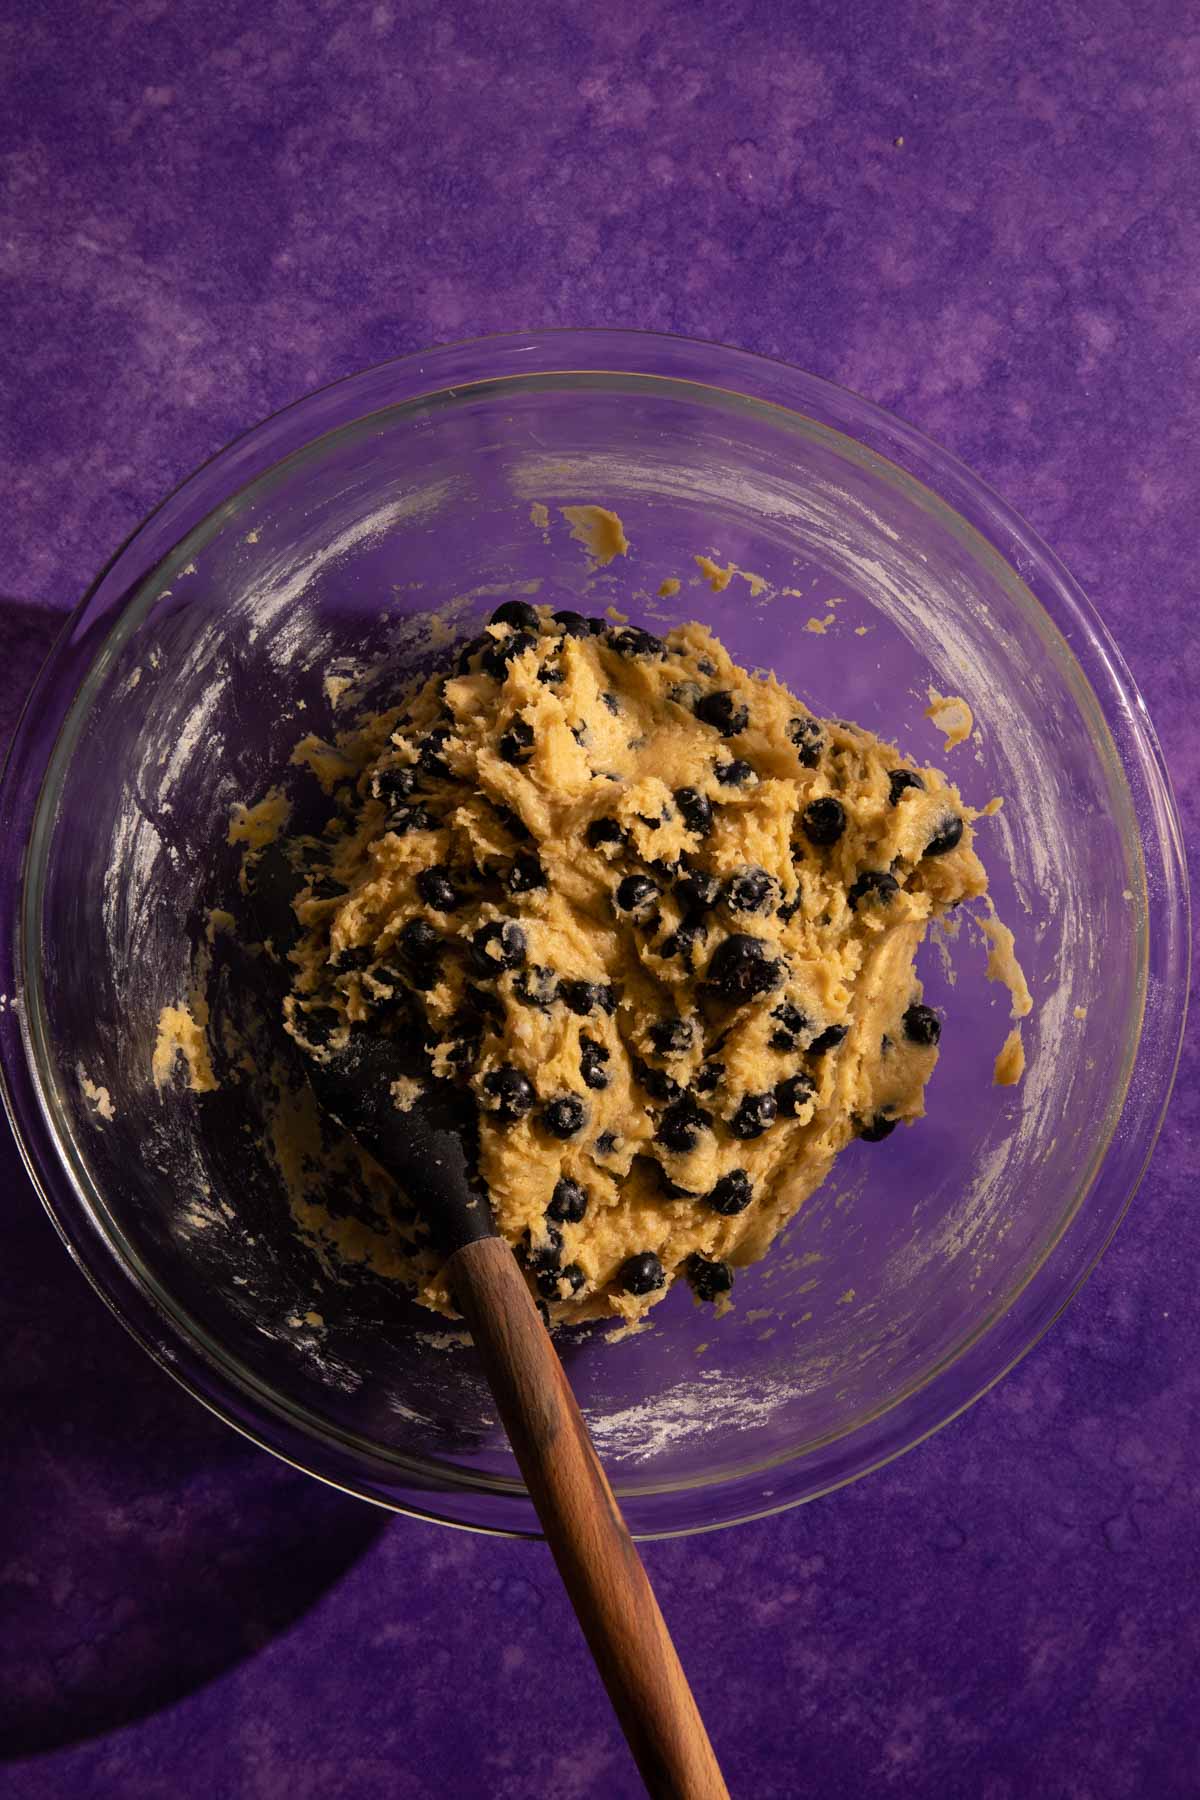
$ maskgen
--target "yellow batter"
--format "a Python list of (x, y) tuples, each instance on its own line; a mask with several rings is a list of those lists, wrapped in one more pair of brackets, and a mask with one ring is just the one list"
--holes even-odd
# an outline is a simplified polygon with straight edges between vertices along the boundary
[[(317, 1054), (355, 1025), (426, 1036), (436, 1073), (468, 1085), (480, 1106), (479, 1164), (501, 1232), (525, 1259), (531, 1281), (557, 1318), (638, 1317), (678, 1278), (723, 1307), (737, 1267), (760, 1256), (856, 1134), (874, 1144), (923, 1113), (923, 1090), (936, 1061), (940, 1020), (923, 1004), (913, 958), (930, 920), (988, 885), (972, 843), (974, 812), (937, 770), (914, 768), (892, 747), (850, 724), (818, 720), (775, 679), (750, 676), (696, 623), (665, 637), (510, 601), (456, 665), (328, 752), (310, 740), (303, 753), (338, 807), (322, 837), (291, 840), (310, 881), (295, 904), (302, 926), (288, 1027)], [(425, 1253), (403, 1266), (422, 1300), (442, 1311), (450, 1304), (440, 1272)]]

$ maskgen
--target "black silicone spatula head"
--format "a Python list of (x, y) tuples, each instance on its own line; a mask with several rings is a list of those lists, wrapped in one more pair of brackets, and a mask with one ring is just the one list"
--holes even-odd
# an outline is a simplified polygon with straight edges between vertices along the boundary
[(472, 1103), (449, 1084), (436, 1079), (416, 1034), (392, 1038), (359, 1025), (352, 1028), (346, 1045), (328, 1044), (310, 1053), (284, 1030), (282, 1002), (288, 983), (287, 952), (299, 934), (292, 902), (303, 883), (280, 845), (267, 846), (248, 871), (247, 886), (253, 932), (263, 942), (264, 1009), (278, 1020), (279, 1035), (300, 1060), (320, 1105), (363, 1145), (402, 1186), (423, 1217), (438, 1248), (447, 1254), (496, 1231), (489, 1206), (472, 1171), (476, 1126)]

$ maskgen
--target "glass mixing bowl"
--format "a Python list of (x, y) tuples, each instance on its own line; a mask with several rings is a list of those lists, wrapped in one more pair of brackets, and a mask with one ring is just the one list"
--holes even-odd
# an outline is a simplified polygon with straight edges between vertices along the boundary
[[(1145, 710), (1114, 645), (1065, 571), (1020, 520), (953, 459), (868, 403), (792, 369), (719, 347), (620, 331), (497, 337), (383, 365), (307, 398), (245, 435), (173, 494), (120, 552), (66, 626), (17, 732), (2, 794), (5, 842), (25, 848), (0, 873), (1, 1029), (9, 1108), (34, 1181), (70, 1250), (116, 1313), (193, 1394), (260, 1443), (318, 1476), (385, 1505), (480, 1529), (535, 1533), (537, 1524), (470, 1350), (381, 1280), (337, 1280), (299, 1239), (243, 1091), (157, 1090), (149, 1072), (160, 1008), (183, 995), (205, 911), (228, 894), (237, 863), (225, 839), (232, 803), (260, 797), (305, 729), (333, 730), (328, 672), (388, 657), (393, 670), (424, 666), (507, 595), (539, 592), (593, 611), (610, 602), (652, 626), (699, 616), (747, 667), (769, 666), (817, 711), (855, 720), (942, 764), (941, 743), (923, 714), (929, 687), (968, 699), (979, 734), (943, 761), (973, 803), (1006, 797), (981, 845), (1036, 998), (1022, 1088), (992, 1087), (992, 1061), (1008, 1028), (1007, 998), (964, 931), (950, 957), (928, 947), (921, 974), (946, 1023), (926, 1121), (879, 1144), (854, 1143), (766, 1260), (738, 1276), (736, 1311), (718, 1322), (680, 1286), (654, 1314), (652, 1330), (612, 1345), (595, 1329), (559, 1336), (563, 1357), (635, 1533), (680, 1533), (767, 1513), (844, 1483), (919, 1441), (993, 1383), (1043, 1332), (1092, 1268), (1128, 1203), (1161, 1120), (1181, 1036), (1189, 942), (1185, 874), (1169, 785)], [(620, 512), (634, 554), (593, 572), (557, 509), (595, 500)], [(703, 551), (750, 573), (714, 593), (692, 560)], [(683, 578), (676, 598), (655, 594), (667, 576)]]

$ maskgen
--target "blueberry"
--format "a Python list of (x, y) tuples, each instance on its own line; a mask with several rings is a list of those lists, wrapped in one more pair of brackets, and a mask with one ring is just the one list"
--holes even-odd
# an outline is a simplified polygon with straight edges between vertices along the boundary
[(675, 894), (681, 905), (691, 914), (701, 913), (715, 906), (720, 895), (721, 885), (718, 878), (707, 871), (688, 869), (675, 884)]
[(744, 1095), (735, 1112), (728, 1122), (728, 1129), (733, 1136), (743, 1140), (751, 1140), (762, 1136), (775, 1120), (777, 1108), (774, 1092)]
[(614, 818), (602, 817), (590, 821), (585, 833), (585, 841), (591, 849), (598, 849), (609, 844), (622, 845), (626, 842), (627, 833)]
[(578, 1013), (580, 1019), (587, 1019), (589, 1013), (595, 1013), (598, 1005), (601, 1012), (612, 1013), (617, 1009), (617, 993), (613, 987), (604, 985), (603, 981), (582, 981), (577, 978), (559, 982), (560, 1000), (569, 1006), (571, 1013)]
[(783, 978), (783, 970), (779, 961), (770, 955), (768, 945), (761, 940), (742, 934), (735, 934), (725, 939), (717, 948), (708, 966), (707, 983), (710, 992), (731, 1003), (745, 1002), (778, 988)]
[(845, 810), (840, 801), (830, 795), (812, 801), (805, 807), (801, 820), (801, 826), (805, 836), (815, 847), (830, 847), (843, 836), (847, 822)]
[(476, 931), (472, 939), (472, 955), (477, 968), (483, 975), (495, 977), (504, 970), (519, 968), (525, 963), (527, 947), (526, 935), (518, 924), (510, 920), (493, 920)]
[(546, 1301), (562, 1300), (561, 1284), (566, 1283), (572, 1296), (576, 1295), (586, 1286), (586, 1276), (578, 1263), (571, 1263), (554, 1270), (545, 1270), (537, 1275), (536, 1284), (539, 1292)]
[(504, 1066), (487, 1073), (483, 1080), (483, 1089), (492, 1102), (491, 1110), (504, 1122), (515, 1122), (528, 1114), (535, 1103), (535, 1092), (531, 1082), (521, 1071), (511, 1066)]
[(608, 645), (622, 657), (664, 657), (667, 648), (662, 640), (641, 628), (627, 626), (608, 633)]
[(655, 1020), (650, 1026), (648, 1035), (655, 1049), (664, 1056), (684, 1054), (691, 1046), (694, 1038), (694, 1027), (691, 1021), (677, 1017)]
[(878, 1114), (867, 1125), (860, 1125), (858, 1135), (863, 1140), (869, 1142), (876, 1142), (881, 1141), (890, 1135), (895, 1129), (898, 1121), (886, 1117), (882, 1114)]
[(652, 1252), (642, 1252), (629, 1257), (618, 1272), (617, 1283), (622, 1290), (637, 1296), (642, 1296), (663, 1288), (666, 1284), (667, 1277), (659, 1257)]
[(319, 1047), (327, 1043), (333, 1031), (337, 1029), (341, 1021), (336, 1010), (326, 1006), (313, 1006), (305, 1010), (299, 1010), (292, 1016), (302, 1038), (311, 1045)]
[(785, 1002), (773, 1010), (771, 1017), (778, 1022), (769, 1040), (770, 1047), (783, 1053), (797, 1050), (799, 1035), (807, 1029), (809, 1021), (800, 1009), (790, 1002)]
[(547, 886), (546, 877), (538, 856), (531, 852), (522, 854), (515, 858), (503, 877), (503, 884), (508, 892), (514, 896), (543, 889)]
[(580, 978), (569, 978), (561, 982), (559, 988), (560, 996), (571, 1012), (584, 1018), (592, 1013), (601, 1002), (599, 985)]
[(751, 764), (743, 759), (734, 759), (726, 763), (717, 765), (715, 769), (716, 778), (722, 785), (738, 788), (746, 785), (756, 778), (756, 773)]
[(557, 1269), (561, 1262), (563, 1243), (562, 1233), (553, 1225), (546, 1229), (544, 1238), (534, 1247), (530, 1241), (530, 1232), (526, 1233), (523, 1257), (526, 1267), (535, 1273)]
[(601, 1157), (607, 1157), (615, 1151), (619, 1142), (617, 1134), (610, 1129), (598, 1134), (593, 1147), (596, 1154)]
[(774, 1094), (778, 1114), (785, 1117), (796, 1117), (814, 1094), (815, 1086), (811, 1079), (803, 1073), (798, 1073), (779, 1082), (775, 1087)]
[(751, 865), (740, 870), (728, 881), (725, 891), (725, 903), (732, 910), (738, 912), (757, 912), (763, 910), (776, 892), (776, 884), (768, 872), (760, 867)]
[(374, 773), (370, 786), (372, 795), (390, 806), (411, 796), (417, 783), (417, 771), (410, 766), (396, 766)]
[(799, 911), (802, 905), (802, 894), (798, 888), (792, 899), (779, 905), (776, 910), (776, 916), (785, 923), (789, 922)]
[(947, 815), (935, 835), (925, 847), (924, 856), (940, 856), (954, 849), (958, 844), (962, 837), (964, 823), (961, 817), (954, 815)]
[(733, 1284), (733, 1269), (727, 1261), (707, 1259), (699, 1253), (693, 1253), (688, 1259), (686, 1267), (687, 1279), (697, 1298), (703, 1302), (714, 1302), (721, 1294), (729, 1292)]
[(565, 1141), (577, 1135), (587, 1122), (587, 1110), (582, 1100), (576, 1095), (563, 1095), (550, 1100), (542, 1109), (541, 1123), (554, 1137)]
[(811, 769), (817, 767), (822, 752), (825, 747), (825, 737), (819, 720), (811, 716), (792, 718), (789, 722), (788, 731), (792, 742), (796, 747), (799, 760), (802, 766)]
[(515, 766), (524, 765), (531, 760), (535, 734), (533, 727), (526, 719), (517, 714), (511, 721), (508, 729), (501, 735), (498, 745), (498, 752), (503, 761)]
[(701, 837), (712, 831), (713, 813), (711, 801), (694, 787), (684, 787), (674, 791), (674, 799), (687, 829)]
[(615, 891), (615, 902), (618, 909), (629, 914), (644, 912), (660, 892), (658, 884), (648, 876), (634, 874), (623, 878)]
[(909, 1041), (923, 1047), (932, 1047), (938, 1044), (941, 1033), (941, 1021), (937, 1013), (926, 1005), (914, 1003), (906, 1011), (903, 1016), (904, 1035)]
[(436, 960), (440, 955), (444, 941), (438, 930), (426, 920), (418, 917), (408, 920), (398, 935), (397, 945), (402, 956), (406, 962), (417, 964), (427, 964)]
[(663, 1071), (654, 1067), (635, 1055), (631, 1060), (631, 1067), (635, 1079), (642, 1088), (653, 1097), (661, 1101), (673, 1101), (682, 1093), (681, 1085)]
[(371, 971), (372, 980), (380, 987), (386, 990), (386, 998), (395, 998), (397, 990), (405, 984), (407, 978), (404, 972), (390, 962), (379, 962)]
[(847, 892), (847, 900), (852, 910), (857, 910), (859, 903), (865, 899), (880, 906), (887, 906), (899, 890), (899, 885), (894, 876), (884, 871), (867, 871), (857, 878)]
[(711, 1124), (710, 1116), (700, 1108), (690, 1096), (685, 1095), (668, 1106), (659, 1119), (655, 1133), (656, 1140), (673, 1153), (685, 1154), (694, 1149), (699, 1141), (701, 1132)]
[(603, 1090), (608, 1086), (610, 1077), (605, 1065), (610, 1059), (610, 1052), (607, 1047), (584, 1034), (581, 1038), (581, 1053), (580, 1064), (581, 1076), (586, 1086), (594, 1090)]
[(385, 830), (401, 836), (413, 831), (429, 830), (433, 828), (435, 821), (426, 809), (419, 805), (403, 805), (396, 808), (385, 821)]
[(728, 738), (745, 730), (749, 721), (749, 712), (747, 706), (739, 701), (733, 693), (727, 690), (716, 690), (705, 695), (696, 702), (693, 712), (697, 718), (716, 729), (722, 737)]
[(450, 775), (450, 770), (442, 755), (443, 748), (451, 735), (450, 728), (443, 726), (438, 726), (418, 745), (418, 767), (423, 774), (432, 778), (447, 779)]
[(509, 661), (535, 646), (536, 640), (531, 634), (517, 630), (499, 640), (492, 638), (481, 658), (481, 668), (498, 681), (504, 681)]
[(461, 904), (461, 898), (445, 866), (439, 864), (420, 871), (416, 878), (416, 887), (421, 899), (434, 910), (446, 913), (454, 911)]
[(551, 1318), (548, 1305), (544, 1300), (539, 1298), (536, 1303), (537, 1312), (545, 1328), (548, 1332), (551, 1330)]
[(602, 702), (610, 713), (614, 716), (620, 716), (621, 707), (616, 695), (610, 691), (604, 691), (601, 696)]
[(719, 1086), (726, 1073), (725, 1065), (718, 1061), (713, 1061), (702, 1066), (694, 1079), (694, 1086), (697, 1092), (709, 1094)]
[(659, 947), (659, 954), (667, 960), (681, 955), (687, 967), (692, 967), (692, 952), (697, 941), (705, 939), (708, 934), (708, 928), (701, 920), (690, 918), (684, 920), (676, 929), (664, 939)]
[(330, 965), (339, 973), (359, 971), (369, 967), (374, 958), (374, 951), (371, 945), (347, 947), (340, 951)]
[(566, 609), (554, 611), (553, 620), (561, 626), (565, 636), (576, 637), (585, 637), (591, 633), (587, 618), (577, 612)]
[(511, 626), (515, 629), (534, 632), (538, 631), (541, 623), (539, 615), (533, 605), (517, 600), (510, 600), (503, 603), (495, 609), (488, 623)]
[(542, 685), (561, 685), (564, 680), (563, 670), (551, 663), (543, 663), (538, 670), (537, 679)]
[(524, 967), (514, 979), (513, 994), (521, 1003), (547, 1011), (557, 996), (557, 981), (553, 970), (538, 965)]
[(753, 1188), (746, 1170), (734, 1169), (720, 1178), (706, 1197), (707, 1203), (713, 1210), (724, 1216), (731, 1216), (741, 1213), (753, 1200)]
[(589, 1202), (588, 1192), (579, 1182), (567, 1177), (562, 1177), (556, 1183), (547, 1211), (547, 1216), (560, 1223), (580, 1223), (586, 1214)]
[(834, 1024), (818, 1035), (809, 1046), (809, 1054), (819, 1056), (839, 1046), (845, 1039), (848, 1034), (848, 1026), (841, 1024)]
[(904, 792), (909, 789), (924, 791), (924, 782), (920, 775), (908, 769), (889, 770), (889, 804), (894, 807), (898, 804)]

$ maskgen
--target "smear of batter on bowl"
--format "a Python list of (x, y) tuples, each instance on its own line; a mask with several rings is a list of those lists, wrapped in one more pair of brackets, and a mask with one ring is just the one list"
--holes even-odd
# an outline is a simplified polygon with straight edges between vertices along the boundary
[(728, 588), (736, 571), (732, 563), (722, 569), (710, 556), (698, 555), (693, 559), (700, 571), (714, 592), (721, 592)]
[(316, 734), (307, 734), (296, 746), (290, 759), (293, 764), (308, 767), (317, 778), (326, 793), (331, 793), (338, 783), (351, 777), (356, 773), (354, 763), (341, 749), (328, 743)]
[(629, 552), (630, 544), (619, 516), (613, 510), (594, 504), (566, 506), (559, 510), (571, 527), (571, 536), (582, 545), (599, 566), (608, 566), (618, 555), (625, 556)]
[(742, 569), (731, 561), (723, 568), (712, 557), (697, 554), (693, 560), (714, 592), (722, 592), (728, 588), (736, 575), (747, 582), (752, 598), (757, 598), (771, 586), (766, 579), (760, 575)]
[(1012, 1003), (1011, 1015), (1014, 1020), (1029, 1014), (1033, 1006), (1033, 1000), (1015, 950), (1014, 934), (998, 917), (989, 899), (990, 913), (978, 921), (981, 929), (991, 944), (986, 970), (987, 980), (1001, 982), (1009, 991)]
[(678, 577), (667, 577), (659, 585), (657, 589), (657, 595), (662, 598), (672, 598), (680, 593), (681, 583)]
[(945, 734), (944, 750), (948, 752), (969, 738), (974, 724), (972, 710), (962, 697), (942, 695), (932, 686), (928, 690), (929, 705), (923, 716), (931, 720), (937, 730)]
[(104, 1086), (95, 1084), (80, 1067), (77, 1072), (80, 1090), (97, 1115), (107, 1122), (111, 1122), (116, 1115), (108, 1089)]
[(156, 1087), (161, 1089), (171, 1076), (178, 1058), (182, 1058), (187, 1068), (189, 1089), (198, 1093), (215, 1091), (219, 1085), (213, 1070), (208, 1044), (209, 1007), (203, 993), (195, 990), (191, 996), (191, 1008), (184, 1002), (163, 1008), (159, 1016), (156, 1043), (152, 1060), (152, 1074)]
[(292, 803), (279, 787), (272, 787), (260, 801), (253, 805), (234, 803), (226, 841), (231, 845), (245, 843), (252, 849), (261, 849), (276, 839), (289, 817)]
[(549, 530), (550, 520), (548, 505), (541, 502), (535, 501), (530, 504), (529, 516), (530, 521), (535, 528), (545, 531)]
[(211, 946), (218, 935), (223, 934), (232, 935), (236, 933), (237, 923), (233, 914), (226, 909), (212, 908), (206, 913), (205, 941)]
[(1015, 1026), (1009, 1033), (995, 1061), (993, 1075), (993, 1084), (1000, 1086), (1011, 1086), (1019, 1082), (1025, 1070), (1025, 1055), (1020, 1026)]
[(821, 618), (811, 617), (806, 621), (805, 630), (813, 634), (824, 635), (836, 621), (836, 615), (830, 613)]

